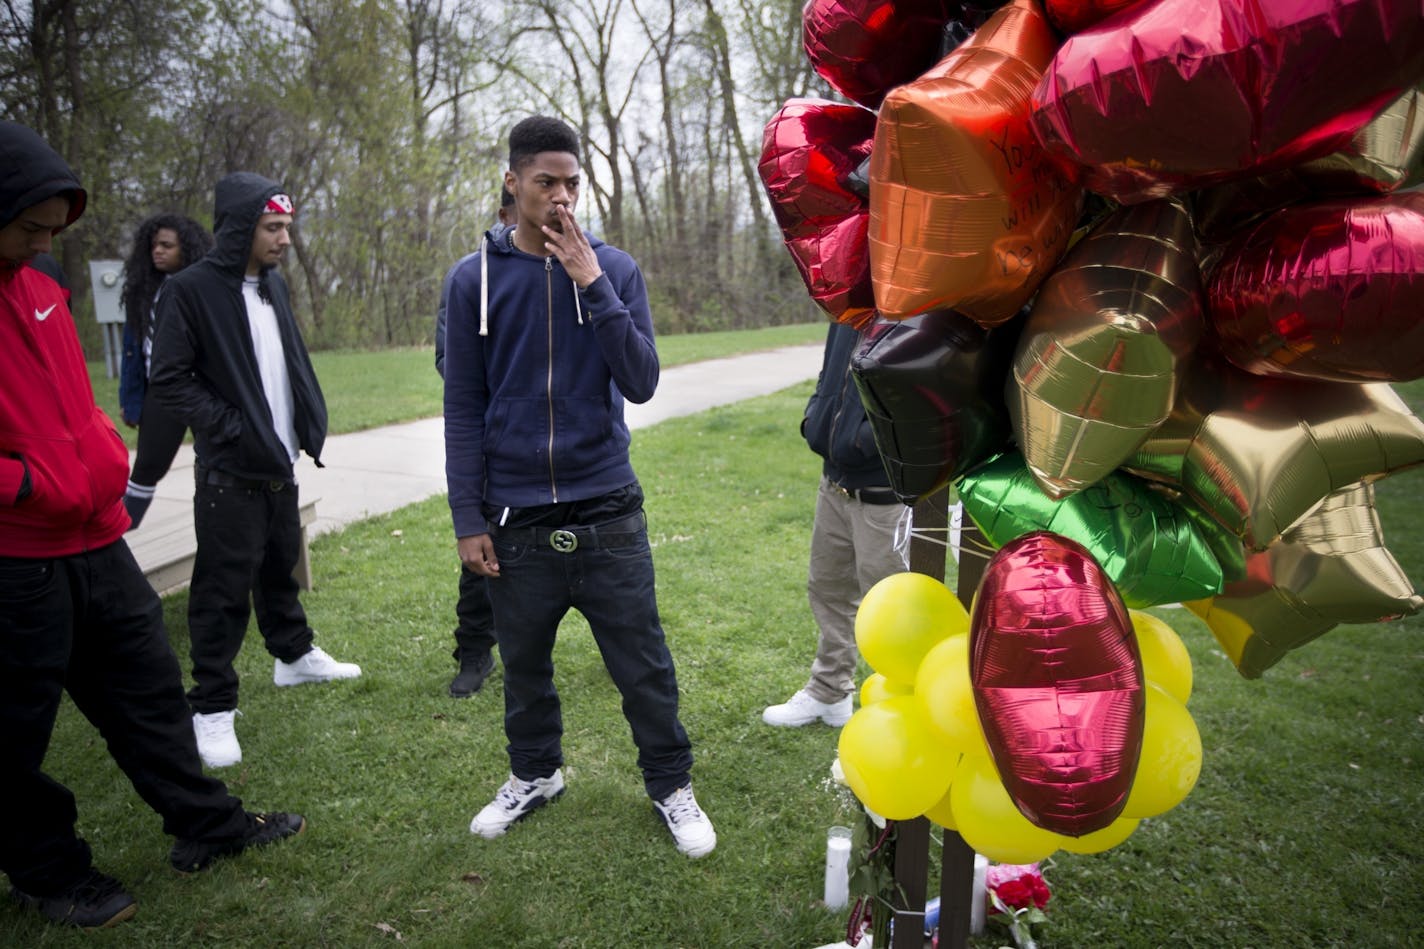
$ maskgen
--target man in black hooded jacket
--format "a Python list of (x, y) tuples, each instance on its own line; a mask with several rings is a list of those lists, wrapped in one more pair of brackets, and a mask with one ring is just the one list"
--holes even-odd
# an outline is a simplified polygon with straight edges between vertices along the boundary
[(208, 256), (169, 279), (161, 298), (149, 380), (154, 399), (194, 432), (196, 456), (194, 513), (197, 543), (188, 614), (194, 684), (188, 694), (200, 753), (210, 768), (237, 764), (242, 756), (233, 728), (239, 681), (233, 665), (254, 606), (267, 650), (274, 656), (274, 683), (280, 686), (358, 677), (360, 666), (338, 662), (314, 644), (293, 573), (299, 557), (301, 533), (294, 466), (300, 450), (319, 462), (328, 420), (324, 399), (292, 311), (285, 282), (276, 268), (289, 245), (294, 204), (278, 183), (256, 174), (241, 172), (225, 176), (215, 188), (215, 244)]

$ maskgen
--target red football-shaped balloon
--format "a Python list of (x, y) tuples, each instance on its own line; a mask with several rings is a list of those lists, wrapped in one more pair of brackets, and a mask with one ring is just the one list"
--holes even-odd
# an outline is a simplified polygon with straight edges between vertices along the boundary
[(1009, 542), (991, 559), (974, 602), (970, 644), (971, 683), (982, 727), (1001, 780), (1020, 811), (1038, 827), (1075, 838), (1105, 828), (1120, 815), (1133, 782), (1142, 745), (1146, 703), (1140, 655), (1131, 619), (1117, 591), (1091, 554), (1077, 543), (1052, 533), (1035, 532)]
[(874, 319), (873, 287), (870, 279), (868, 241), (869, 198), (851, 185), (851, 177), (869, 157), (876, 119), (875, 114), (859, 107), (815, 99), (790, 99), (765, 127), (759, 171), (788, 248), (813, 299), (834, 319), (860, 327)]
[(1260, 375), (1351, 382), (1408, 381), (1424, 376), (1424, 193), (1406, 192), (1390, 196), (1323, 202), (1284, 208), (1243, 232), (1227, 246), (1208, 286), (1209, 318), (1219, 349), (1237, 366)]
[(941, 56), (942, 31), (959, 5), (951, 0), (809, 0), (803, 10), (803, 46), (815, 71), (841, 94), (872, 109), (877, 107), (889, 89), (915, 79)]

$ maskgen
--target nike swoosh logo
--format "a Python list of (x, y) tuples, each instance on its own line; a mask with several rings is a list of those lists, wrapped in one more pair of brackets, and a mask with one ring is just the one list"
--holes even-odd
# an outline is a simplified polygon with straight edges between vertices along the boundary
[(42, 311), (36, 309), (34, 314), (36, 319), (42, 322), (46, 319), (55, 308), (57, 306), (52, 304), (50, 307)]

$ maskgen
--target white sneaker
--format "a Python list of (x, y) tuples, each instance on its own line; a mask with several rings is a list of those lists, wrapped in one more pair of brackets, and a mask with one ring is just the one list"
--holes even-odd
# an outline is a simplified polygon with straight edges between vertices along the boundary
[(313, 646), (309, 652), (290, 663), (274, 659), (274, 684), (279, 687), (335, 680), (357, 678), (362, 674), (359, 664), (338, 662), (319, 647)]
[(843, 726), (852, 715), (852, 697), (848, 695), (836, 703), (826, 703), (816, 700), (803, 689), (794, 694), (786, 703), (766, 707), (762, 716), (764, 722), (769, 725), (791, 727), (803, 726), (819, 720), (833, 727)]
[(662, 800), (653, 802), (655, 809), (665, 822), (673, 836), (678, 850), (692, 859), (701, 857), (712, 852), (716, 845), (717, 837), (712, 824), (697, 802), (690, 786), (685, 786)]
[(473, 819), (470, 825), (470, 832), (489, 839), (496, 838), (504, 834), (510, 826), (526, 817), (535, 810), (560, 796), (566, 788), (561, 769), (557, 769), (550, 777), (526, 781), (518, 778), (512, 774), (497, 793), (493, 801), (481, 810)]
[(237, 709), (206, 714), (198, 713), (193, 714), (193, 725), (199, 753), (204, 764), (211, 769), (231, 766), (241, 762), (241, 750), (235, 734), (234, 721)]

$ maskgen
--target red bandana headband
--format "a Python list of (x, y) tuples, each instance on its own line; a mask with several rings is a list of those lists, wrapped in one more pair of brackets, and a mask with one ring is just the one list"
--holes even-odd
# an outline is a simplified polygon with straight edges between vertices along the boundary
[(294, 210), (294, 205), (292, 200), (288, 195), (281, 193), (277, 193), (268, 198), (264, 207), (263, 213), (288, 214), (292, 214)]

